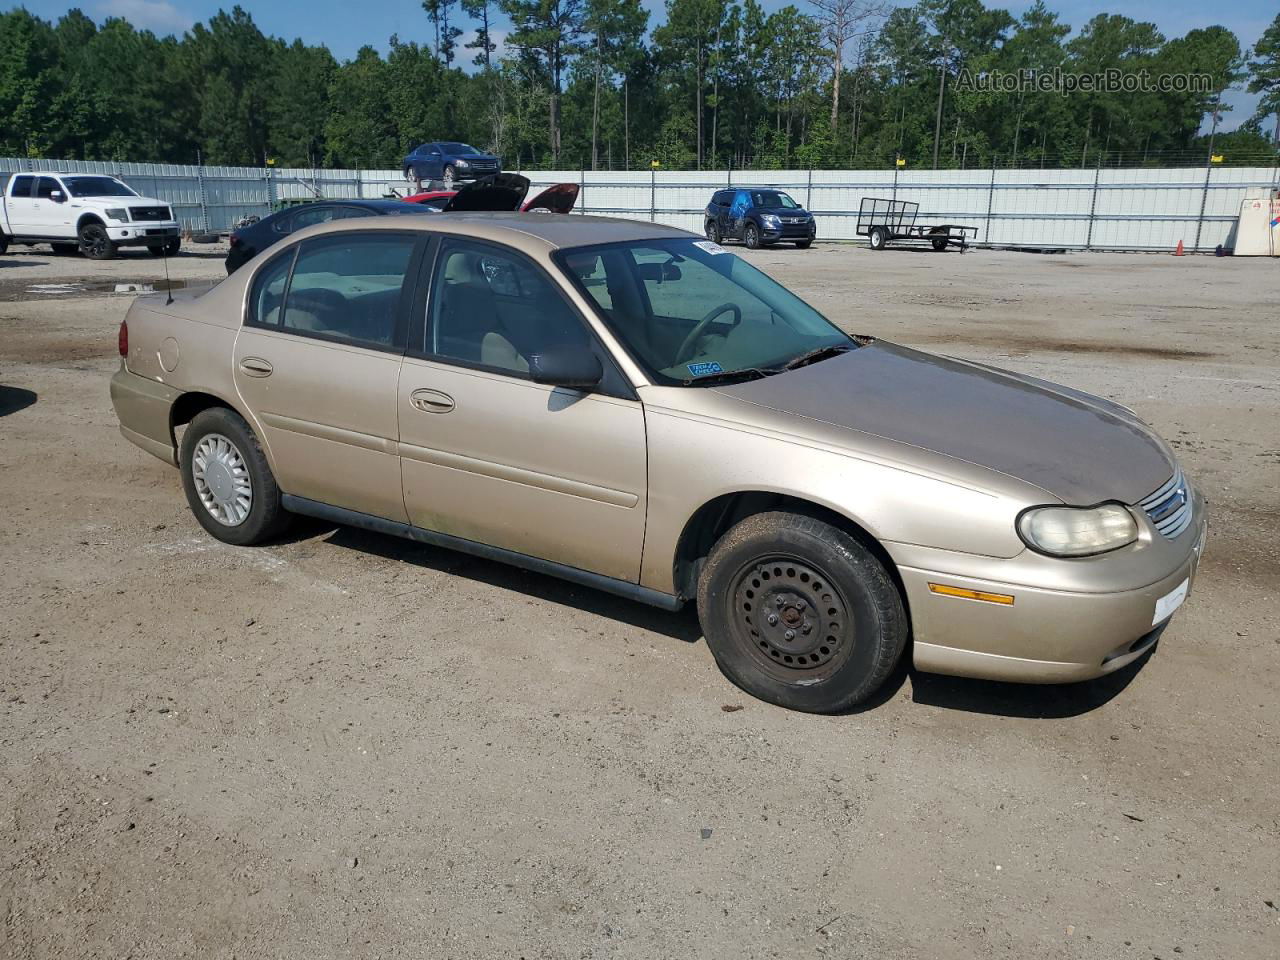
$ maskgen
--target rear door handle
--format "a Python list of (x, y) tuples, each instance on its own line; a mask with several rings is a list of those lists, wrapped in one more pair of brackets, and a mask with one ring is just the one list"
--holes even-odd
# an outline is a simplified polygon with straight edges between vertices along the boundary
[(273, 366), (267, 361), (259, 358), (251, 357), (246, 357), (240, 361), (239, 366), (241, 371), (248, 376), (255, 377), (265, 377), (270, 376), (273, 371)]
[(425, 388), (413, 391), (410, 396), (410, 402), (413, 407), (421, 411), (431, 413), (446, 413), (452, 411), (455, 407), (455, 403), (452, 397), (440, 391)]

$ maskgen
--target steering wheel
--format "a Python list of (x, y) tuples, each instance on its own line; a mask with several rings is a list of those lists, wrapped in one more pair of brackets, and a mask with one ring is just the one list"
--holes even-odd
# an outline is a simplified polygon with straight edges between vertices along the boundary
[(675, 363), (679, 364), (687, 360), (699, 340), (705, 333), (711, 322), (721, 315), (727, 312), (733, 312), (734, 318), (731, 325), (736, 326), (741, 323), (742, 312), (739, 306), (733, 303), (727, 302), (712, 309), (700, 319), (680, 346), (675, 355)]

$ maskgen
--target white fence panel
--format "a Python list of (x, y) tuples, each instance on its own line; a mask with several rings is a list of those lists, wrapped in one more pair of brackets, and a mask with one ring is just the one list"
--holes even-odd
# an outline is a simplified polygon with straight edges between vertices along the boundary
[[(911, 170), (529, 171), (531, 195), (557, 182), (576, 182), (581, 188), (577, 213), (650, 220), (701, 233), (705, 206), (715, 190), (731, 186), (770, 187), (786, 190), (819, 218), (819, 240), (866, 240), (855, 233), (858, 209), (865, 197), (903, 200), (919, 203), (918, 224), (956, 223), (978, 227), (978, 245), (1081, 249), (1172, 250), (1181, 240), (1186, 249), (1210, 250), (1227, 240), (1245, 194), (1250, 189), (1280, 185), (1277, 168), (1090, 169), (915, 171)], [(0, 158), (0, 172), (47, 170), (118, 175), (140, 193), (169, 203), (184, 226), (194, 232), (227, 232), (242, 216), (264, 216), (282, 204), (322, 198), (371, 198), (406, 195), (412, 189), (399, 170), (222, 167), (115, 162)]]

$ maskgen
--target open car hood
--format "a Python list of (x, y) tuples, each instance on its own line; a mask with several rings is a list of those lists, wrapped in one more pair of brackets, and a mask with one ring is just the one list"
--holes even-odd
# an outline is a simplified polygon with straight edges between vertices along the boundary
[(525, 203), (521, 208), (522, 212), (539, 211), (544, 211), (561, 214), (568, 214), (574, 207), (578, 198), (580, 186), (576, 183), (566, 182), (553, 185), (540, 193), (533, 199)]
[(510, 212), (519, 210), (528, 190), (530, 181), (522, 175), (511, 173), (499, 173), (480, 178), (462, 187), (443, 208), (443, 212), (467, 211)]

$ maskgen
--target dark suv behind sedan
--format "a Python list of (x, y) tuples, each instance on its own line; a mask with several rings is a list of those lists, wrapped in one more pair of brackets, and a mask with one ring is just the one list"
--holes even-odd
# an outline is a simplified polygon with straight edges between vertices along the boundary
[(816, 235), (816, 223), (814, 217), (784, 192), (767, 188), (739, 188), (722, 190), (715, 193), (705, 212), (704, 231), (709, 240), (716, 242), (724, 240), (740, 240), (750, 249), (780, 241), (793, 242), (801, 249), (809, 248)]

